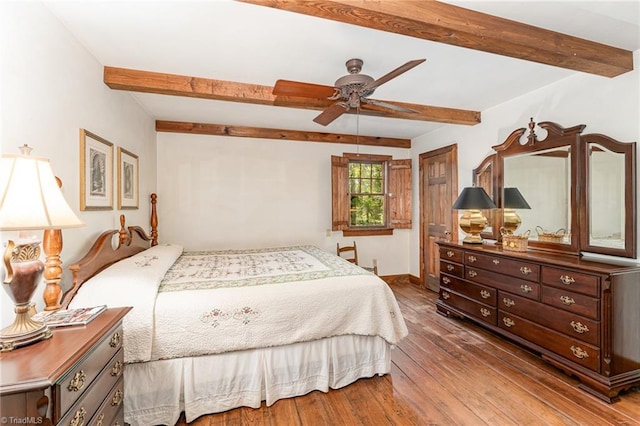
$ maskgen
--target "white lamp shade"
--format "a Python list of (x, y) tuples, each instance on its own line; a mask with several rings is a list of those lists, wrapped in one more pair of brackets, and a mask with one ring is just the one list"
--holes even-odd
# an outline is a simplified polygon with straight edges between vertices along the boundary
[(0, 230), (29, 230), (78, 227), (84, 225), (74, 213), (65, 200), (47, 159), (25, 155), (13, 155), (7, 154), (0, 157)]

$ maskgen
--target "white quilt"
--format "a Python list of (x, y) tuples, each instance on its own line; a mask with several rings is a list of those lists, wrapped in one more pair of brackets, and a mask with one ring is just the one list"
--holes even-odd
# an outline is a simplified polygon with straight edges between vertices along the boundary
[[(125, 326), (125, 349), (131, 339), (135, 339), (134, 349), (124, 354), (127, 362), (144, 361), (211, 354), (261, 347), (269, 347), (350, 334), (381, 337), (392, 345), (407, 335), (407, 329), (394, 296), (389, 287), (378, 277), (338, 257), (311, 246), (239, 251), (199, 252), (184, 252), (167, 272), (155, 296), (153, 313), (149, 315), (149, 302), (128, 300), (115, 307), (133, 303), (134, 313), (140, 304), (143, 308), (136, 317), (136, 327), (129, 329)], [(134, 257), (142, 256), (133, 267), (140, 269), (152, 269), (162, 260), (146, 251)], [(147, 348), (149, 330), (152, 334), (151, 345)], [(88, 282), (80, 289), (85, 291)]]

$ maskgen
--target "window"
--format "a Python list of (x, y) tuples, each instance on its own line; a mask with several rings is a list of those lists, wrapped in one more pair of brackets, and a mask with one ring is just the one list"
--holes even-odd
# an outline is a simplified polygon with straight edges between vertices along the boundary
[(411, 228), (411, 160), (394, 160), (389, 156), (358, 154), (345, 154), (341, 157), (332, 156), (332, 230), (342, 230), (345, 236), (366, 235), (390, 235), (394, 228)]

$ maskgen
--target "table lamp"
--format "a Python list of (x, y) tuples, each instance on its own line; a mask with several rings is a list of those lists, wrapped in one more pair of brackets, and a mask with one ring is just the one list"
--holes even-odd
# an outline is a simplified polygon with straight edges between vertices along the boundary
[(504, 188), (503, 215), (503, 226), (507, 232), (513, 234), (521, 224), (521, 220), (515, 211), (515, 209), (531, 209), (531, 208), (518, 189), (514, 187), (515, 188)]
[(0, 351), (8, 351), (20, 346), (27, 345), (50, 337), (51, 333), (46, 324), (33, 321), (29, 313), (30, 301), (40, 281), (44, 267), (40, 257), (40, 241), (35, 237), (27, 237), (26, 231), (35, 230), (79, 227), (83, 225), (68, 205), (63, 196), (47, 159), (29, 156), (31, 148), (24, 144), (21, 148), (21, 155), (4, 154), (0, 159), (0, 231), (19, 231), (18, 239), (8, 242), (4, 257), (6, 272), (3, 286), (14, 302), (16, 316), (13, 323), (0, 331)]
[(497, 208), (495, 204), (482, 187), (465, 187), (451, 208), (458, 210), (465, 210), (459, 221), (460, 228), (467, 234), (463, 241), (465, 243), (482, 244), (482, 239), (480, 234), (487, 225), (487, 219), (483, 214), (481, 210), (488, 209), (493, 209)]

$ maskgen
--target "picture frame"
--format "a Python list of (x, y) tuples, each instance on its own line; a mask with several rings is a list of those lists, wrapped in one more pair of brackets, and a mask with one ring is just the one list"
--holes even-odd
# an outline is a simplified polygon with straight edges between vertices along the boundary
[(80, 211), (93, 210), (108, 210), (113, 209), (113, 144), (105, 139), (85, 129), (80, 129)]
[(118, 188), (118, 209), (138, 209), (139, 205), (139, 161), (138, 156), (123, 148), (118, 147), (117, 152), (118, 176), (117, 182)]

